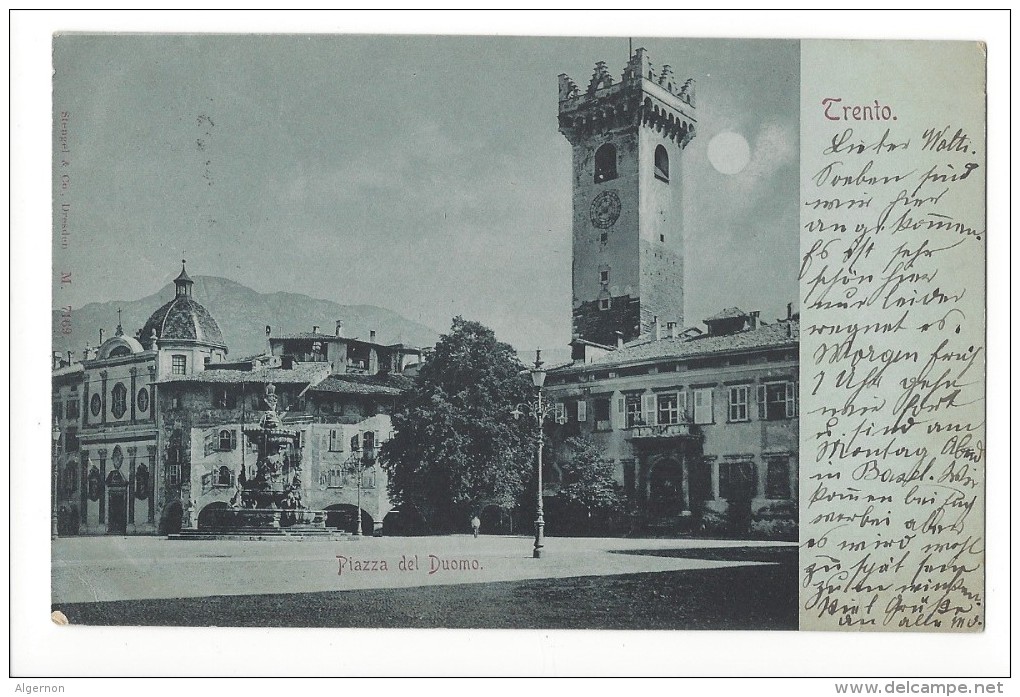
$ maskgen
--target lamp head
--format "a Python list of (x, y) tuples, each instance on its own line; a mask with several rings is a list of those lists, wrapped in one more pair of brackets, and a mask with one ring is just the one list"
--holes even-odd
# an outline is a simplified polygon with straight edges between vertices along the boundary
[(533, 383), (536, 388), (541, 389), (544, 384), (546, 371), (542, 369), (543, 363), (541, 359), (541, 349), (536, 349), (536, 357), (534, 365), (531, 371), (531, 375)]
[(543, 387), (546, 375), (546, 371), (545, 371), (540, 368), (536, 368), (531, 371), (531, 376), (534, 386), (539, 389)]

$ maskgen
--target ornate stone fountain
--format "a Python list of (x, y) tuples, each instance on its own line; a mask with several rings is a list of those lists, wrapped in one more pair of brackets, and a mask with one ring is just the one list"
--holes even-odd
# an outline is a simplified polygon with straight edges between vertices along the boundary
[(266, 386), (264, 399), (265, 409), (257, 426), (243, 429), (244, 435), (257, 446), (258, 455), (255, 468), (255, 476), (249, 479), (243, 466), (237, 480), (237, 491), (231, 503), (232, 508), (225, 512), (225, 522), (234, 522), (230, 527), (261, 527), (320, 530), (325, 530), (325, 513), (308, 510), (302, 503), (302, 472), (298, 447), (299, 431), (285, 428), (277, 411), (278, 400), (272, 383)]
[(242, 429), (247, 440), (255, 444), (258, 452), (253, 475), (246, 465), (242, 465), (237, 478), (237, 488), (228, 508), (217, 510), (211, 529), (184, 531), (179, 535), (170, 535), (173, 539), (194, 538), (203, 539), (229, 537), (255, 539), (265, 536), (282, 536), (328, 535), (336, 532), (325, 528), (326, 512), (307, 509), (302, 502), (303, 481), (298, 445), (299, 435), (297, 430), (285, 428), (277, 408), (278, 401), (273, 384), (267, 384), (264, 399), (265, 409), (256, 426)]

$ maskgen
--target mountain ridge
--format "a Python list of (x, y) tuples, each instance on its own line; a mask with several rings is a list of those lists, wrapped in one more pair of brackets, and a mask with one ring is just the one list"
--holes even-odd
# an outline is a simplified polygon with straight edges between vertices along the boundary
[[(401, 343), (419, 347), (432, 346), (438, 339), (439, 333), (430, 327), (406, 318), (392, 310), (368, 304), (347, 305), (288, 291), (261, 293), (230, 279), (214, 276), (194, 276), (193, 296), (209, 311), (220, 327), (229, 350), (228, 358), (239, 358), (267, 351), (264, 328), (269, 325), (274, 335), (296, 332), (308, 332), (317, 324), (323, 333), (333, 334), (337, 318), (344, 320), (344, 336), (367, 339), (373, 330), (377, 332), (377, 342), (383, 344)], [(100, 327), (106, 339), (116, 331), (119, 308), (125, 335), (135, 336), (151, 314), (175, 297), (175, 286), (171, 281), (155, 293), (139, 299), (88, 303), (71, 311), (71, 334), (61, 334), (61, 310), (52, 311), (52, 350), (65, 353), (72, 350), (78, 359), (87, 343), (91, 348), (98, 345)]]

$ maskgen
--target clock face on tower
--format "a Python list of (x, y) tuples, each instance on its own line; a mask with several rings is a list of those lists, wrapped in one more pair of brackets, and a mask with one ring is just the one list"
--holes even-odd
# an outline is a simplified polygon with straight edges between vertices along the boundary
[(597, 195), (592, 202), (590, 209), (590, 218), (593, 225), (597, 228), (604, 229), (613, 226), (618, 219), (621, 211), (621, 202), (617, 193), (612, 190), (607, 190)]

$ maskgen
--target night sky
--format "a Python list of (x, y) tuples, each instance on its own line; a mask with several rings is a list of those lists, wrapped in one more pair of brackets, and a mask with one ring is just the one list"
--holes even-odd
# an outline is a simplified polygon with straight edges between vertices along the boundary
[[(177, 275), (184, 256), (191, 274), (223, 276), (263, 292), (290, 291), (343, 303), (379, 305), (445, 332), (455, 314), (482, 321), (519, 349), (564, 347), (570, 338), (571, 249), (570, 147), (557, 130), (557, 74), (566, 72), (584, 89), (596, 60), (605, 60), (617, 80), (628, 58), (628, 39), (363, 36), (64, 35), (55, 40), (54, 110), (69, 112), (72, 246), (55, 252), (55, 265), (73, 269), (74, 283), (59, 296), (72, 305), (148, 296)], [(696, 78), (698, 135), (684, 153), (686, 312), (689, 324), (734, 304), (776, 318), (797, 295), (799, 44), (793, 41), (633, 39), (633, 47), (645, 46), (656, 69), (668, 62), (679, 79)], [(750, 146), (750, 161), (737, 174), (722, 174), (707, 159), (708, 142), (721, 133), (741, 135)]]

